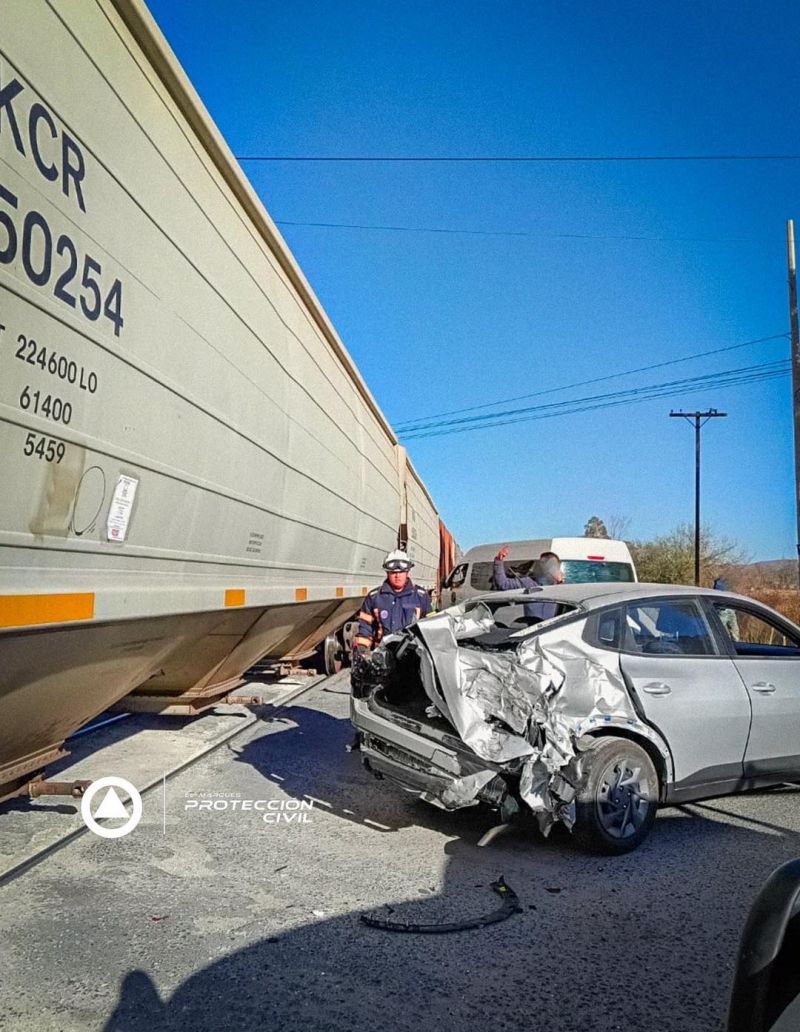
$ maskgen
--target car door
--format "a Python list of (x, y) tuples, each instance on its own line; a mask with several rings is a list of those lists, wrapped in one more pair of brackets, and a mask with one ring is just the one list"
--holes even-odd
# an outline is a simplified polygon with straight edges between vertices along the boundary
[(673, 756), (675, 779), (674, 796), (697, 794), (699, 786), (715, 786), (725, 792), (725, 783), (741, 780), (751, 718), (750, 699), (730, 655), (725, 655), (714, 636), (711, 625), (698, 600), (685, 596), (638, 601), (626, 606), (621, 668), (642, 715), (664, 736)]
[(751, 777), (784, 774), (795, 776), (800, 769), (800, 637), (794, 629), (754, 603), (741, 603), (725, 598), (712, 603), (725, 631), (729, 636), (734, 653), (733, 662), (750, 697), (752, 709), (752, 726), (745, 756), (745, 775)]

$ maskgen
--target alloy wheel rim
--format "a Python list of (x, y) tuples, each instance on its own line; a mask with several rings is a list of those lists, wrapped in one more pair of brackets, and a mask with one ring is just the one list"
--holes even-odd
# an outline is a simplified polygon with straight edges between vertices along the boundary
[(648, 782), (641, 766), (635, 763), (629, 758), (624, 757), (608, 766), (601, 777), (596, 799), (598, 816), (605, 832), (613, 838), (626, 839), (636, 834), (646, 820), (650, 806), (650, 796)]

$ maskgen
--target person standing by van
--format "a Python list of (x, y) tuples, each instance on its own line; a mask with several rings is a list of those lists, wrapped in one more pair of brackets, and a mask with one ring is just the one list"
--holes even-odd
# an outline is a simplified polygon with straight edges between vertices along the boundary
[[(494, 559), (493, 578), (495, 589), (501, 591), (518, 589), (539, 590), (544, 586), (563, 583), (563, 572), (560, 559), (557, 554), (551, 551), (542, 552), (539, 559), (538, 575), (536, 579), (530, 576), (507, 577), (504, 561), (508, 554), (508, 545), (502, 547)], [(544, 620), (556, 615), (556, 603), (525, 603), (524, 608), (524, 616)]]

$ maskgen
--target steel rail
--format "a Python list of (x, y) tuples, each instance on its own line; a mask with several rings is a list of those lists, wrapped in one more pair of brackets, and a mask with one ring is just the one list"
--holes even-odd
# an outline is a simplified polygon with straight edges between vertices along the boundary
[[(0, 875), (0, 889), (7, 887), (19, 877), (87, 833), (90, 829), (84, 825), (69, 832), (60, 838), (13, 865)], [(165, 783), (223, 745), (232, 740), (259, 721), (260, 717), (257, 713), (251, 713), (249, 718), (240, 726), (216, 739), (170, 770), (147, 783), (138, 793), (143, 796)], [(320, 680), (315, 679), (310, 684), (300, 685), (288, 691), (277, 699), (258, 708), (278, 712), (301, 695), (320, 684)]]

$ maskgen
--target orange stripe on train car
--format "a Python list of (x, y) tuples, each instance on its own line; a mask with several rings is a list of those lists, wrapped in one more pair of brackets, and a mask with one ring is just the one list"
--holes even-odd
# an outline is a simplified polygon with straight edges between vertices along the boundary
[(227, 589), (225, 592), (225, 607), (244, 606), (246, 599), (246, 594), (245, 589)]
[(335, 592), (336, 590), (336, 597), (339, 598), (343, 598), (344, 596), (344, 587), (336, 587)]
[(303, 587), (295, 588), (295, 600), (299, 602), (306, 601), (308, 596), (308, 592), (307, 588)]
[(70, 593), (64, 594), (14, 595), (0, 595), (0, 627), (9, 627), (79, 621), (93, 619), (94, 613), (95, 597), (94, 593)]

